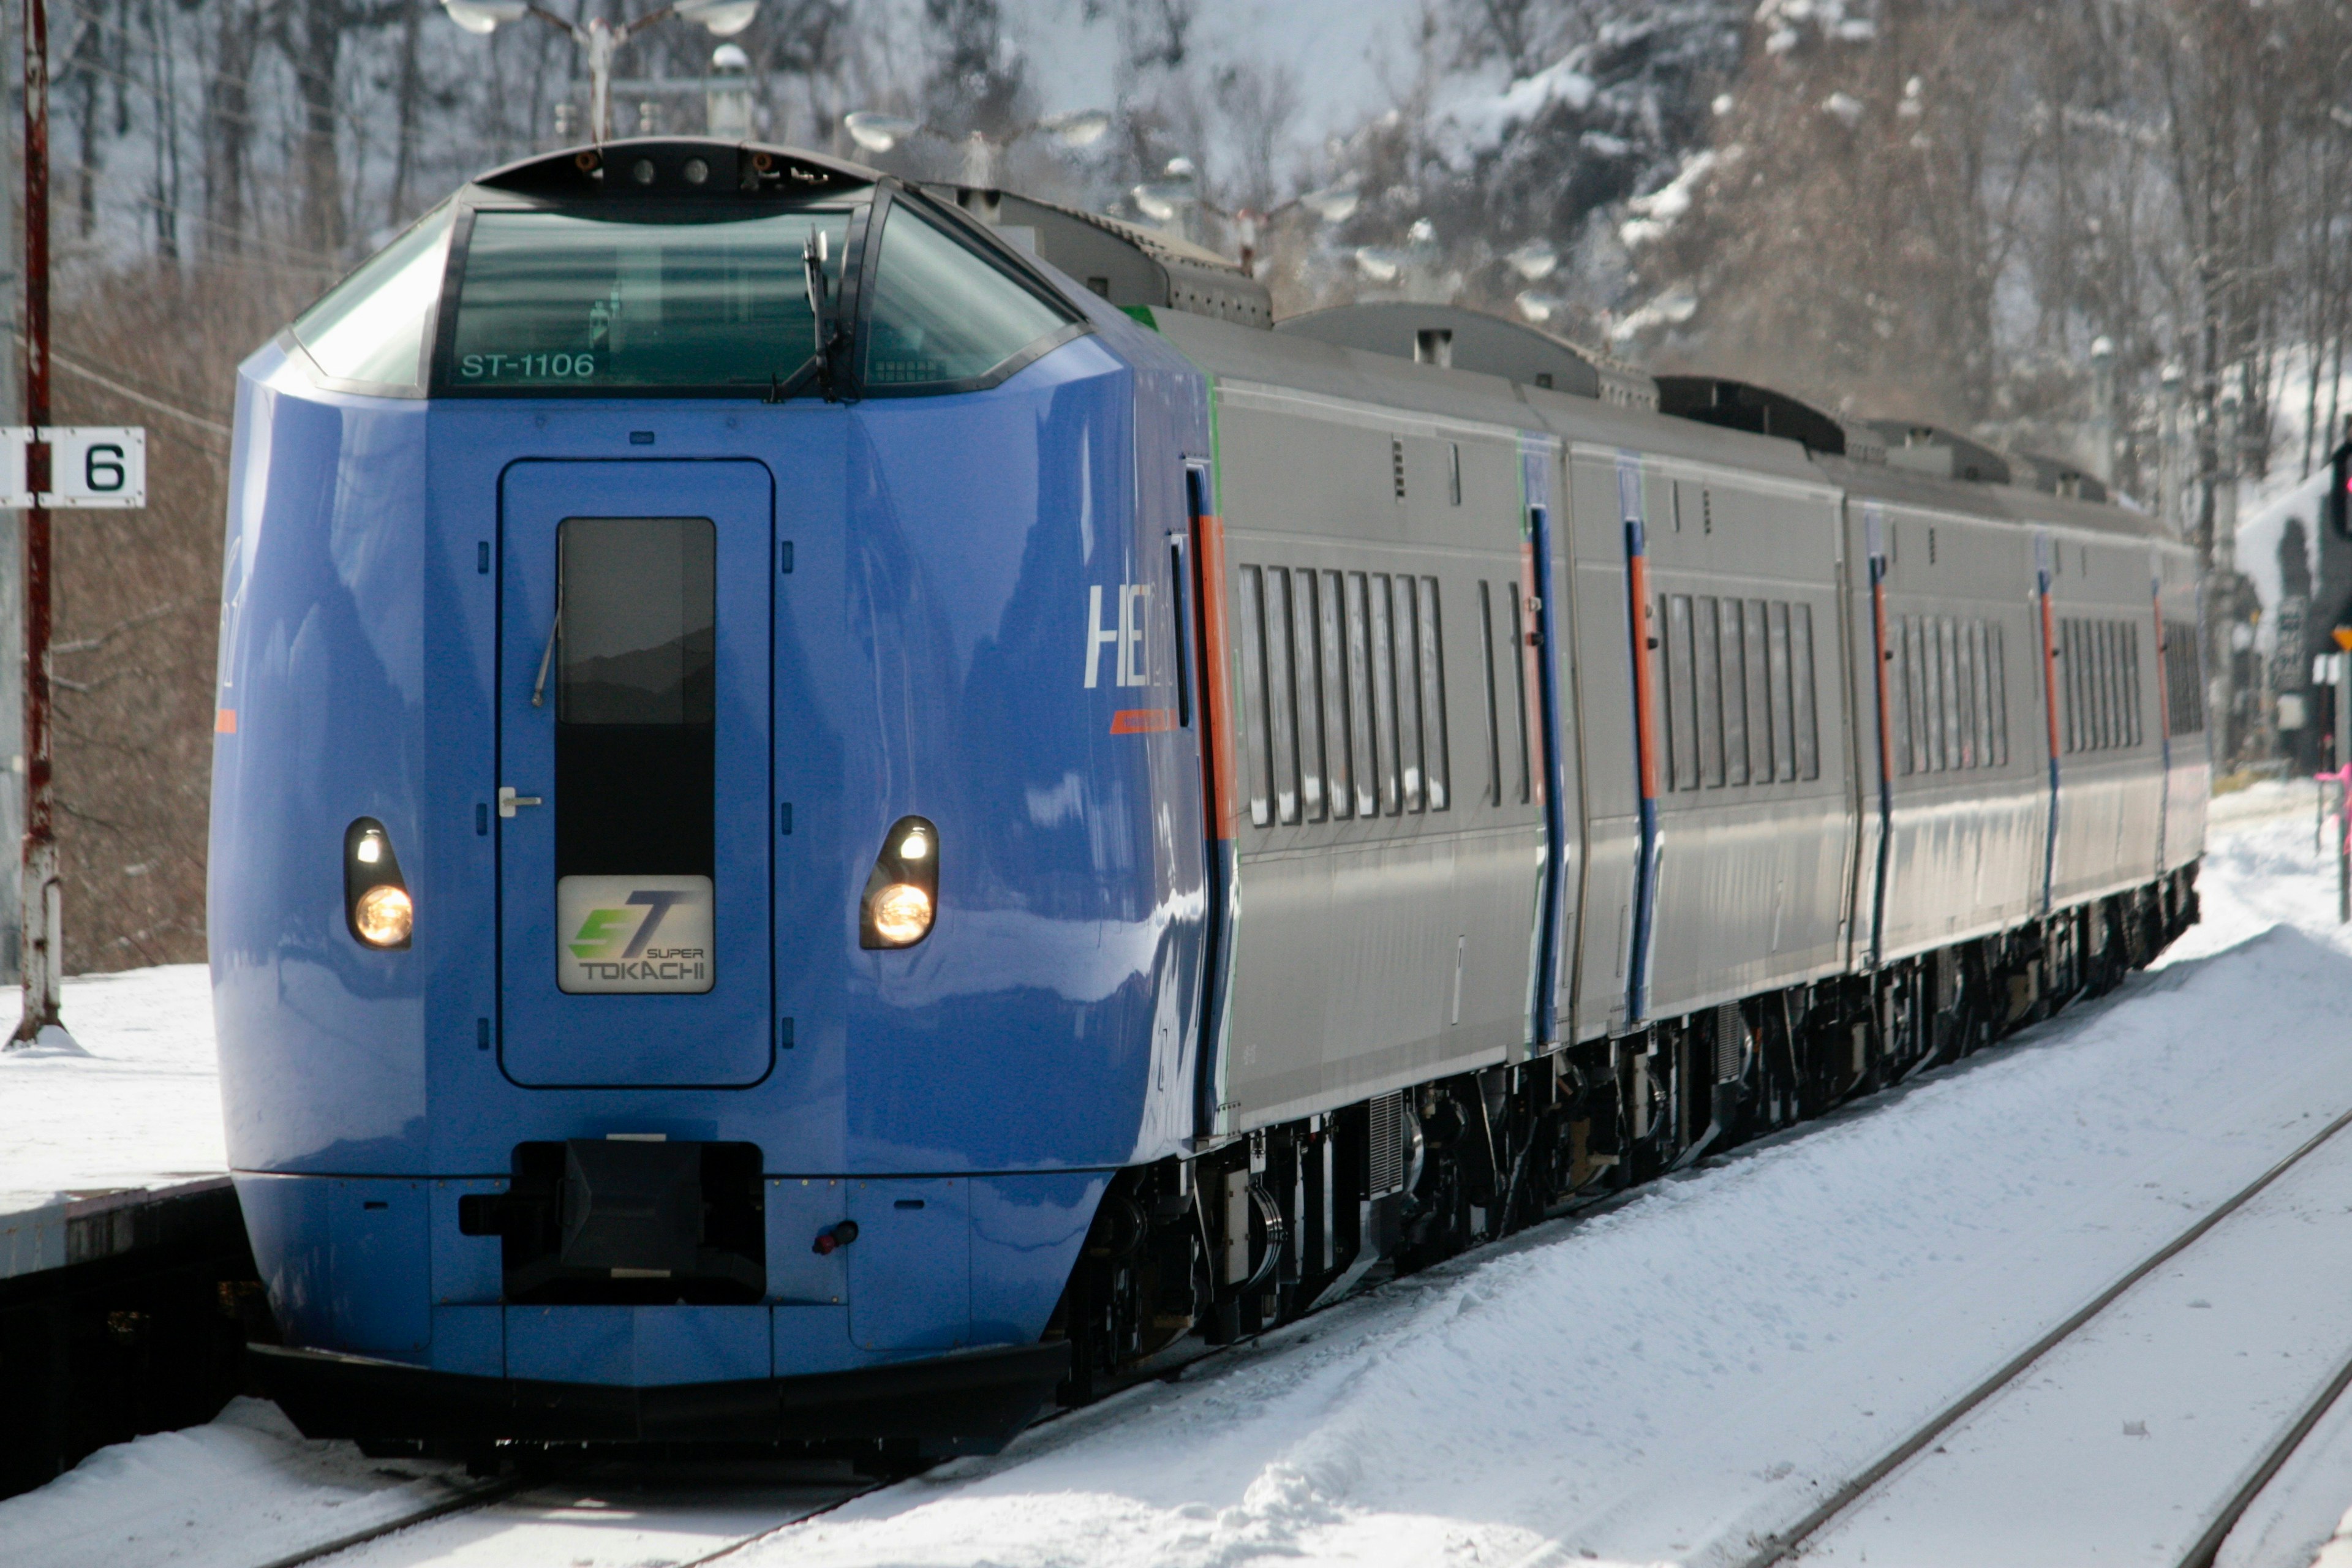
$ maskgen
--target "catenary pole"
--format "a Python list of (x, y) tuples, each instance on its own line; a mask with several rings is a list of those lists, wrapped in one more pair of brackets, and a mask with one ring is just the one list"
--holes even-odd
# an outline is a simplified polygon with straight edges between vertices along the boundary
[[(27, 488), (36, 497), (23, 520), (25, 789), (25, 830), (22, 844), (23, 1015), (15, 1039), (32, 1042), (43, 1027), (58, 1026), (59, 890), (51, 798), (51, 750), (49, 653), (51, 624), (51, 519), (38, 497), (52, 487), (48, 447), (37, 440), (28, 453)], [(24, 418), (37, 432), (50, 424), (48, 126), (49, 77), (45, 0), (26, 0), (24, 39)]]

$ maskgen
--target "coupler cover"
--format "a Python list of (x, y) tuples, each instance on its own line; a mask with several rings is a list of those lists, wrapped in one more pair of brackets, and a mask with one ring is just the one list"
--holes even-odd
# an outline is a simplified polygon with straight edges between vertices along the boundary
[(765, 1294), (764, 1195), (760, 1149), (750, 1143), (614, 1139), (520, 1143), (513, 1151), (513, 1181), (505, 1194), (470, 1195), (459, 1200), (460, 1233), (503, 1237), (504, 1300), (537, 1303), (754, 1303)]

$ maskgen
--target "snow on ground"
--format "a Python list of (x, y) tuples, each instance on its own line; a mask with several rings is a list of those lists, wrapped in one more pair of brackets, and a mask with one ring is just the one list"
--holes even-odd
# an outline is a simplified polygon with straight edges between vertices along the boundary
[(62, 1193), (163, 1185), (226, 1172), (209, 984), (205, 965), (188, 964), (68, 979), (60, 1012), (79, 1047), (42, 1046), (0, 1051), (0, 1216), (38, 1207)]
[(412, 1460), (379, 1461), (363, 1458), (352, 1445), (305, 1441), (272, 1404), (241, 1397), (211, 1424), (105, 1448), (49, 1486), (0, 1504), (0, 1561), (54, 1568), (121, 1568), (126, 1565), (259, 1564), (387, 1522), (449, 1496), (465, 1482), (461, 1467)]
[[(1585, 1219), (1546, 1226), (1463, 1262), (1403, 1280), (1193, 1370), (1034, 1429), (1000, 1458), (959, 1461), (761, 1542), (729, 1559), (747, 1564), (1035, 1567), (1128, 1563), (1214, 1568), (1297, 1559), (1337, 1563), (1730, 1562), (1949, 1400), (2352, 1102), (2352, 1054), (2342, 1036), (2352, 941), (2335, 922), (2334, 860), (2314, 853), (2309, 787), (2280, 784), (2224, 798), (2201, 885), (2206, 923), (2116, 994), (1867, 1106), (1732, 1155)], [(159, 1560), (140, 1531), (173, 1515), (175, 1563), (250, 1563), (249, 1520), (282, 1517), (322, 1540), (347, 1532), (360, 1505), (335, 1489), (418, 1486), (370, 1472), (345, 1447), (250, 1436), (267, 1422), (243, 1405), (209, 1427), (108, 1450), (48, 1489), (0, 1505), (0, 1558), (68, 1562)], [(2352, 1498), (2352, 1422), (2338, 1416), (2233, 1541), (2228, 1568), (2293, 1568), (2307, 1561)], [(519, 1532), (505, 1555), (475, 1524), (463, 1560), (550, 1563)], [(442, 1561), (417, 1534), (402, 1562)]]
[[(1873, 1108), (1657, 1188), (1601, 1217), (1544, 1228), (1498, 1255), (1408, 1279), (1174, 1387), (1151, 1387), (1037, 1432), (996, 1460), (960, 1462), (751, 1549), (747, 1563), (784, 1564), (1236, 1564), (1292, 1556), (1329, 1563), (1736, 1561), (1754, 1535), (1791, 1521), (1819, 1496), (2309, 1133), (2321, 1113), (2352, 1105), (2352, 1057), (2340, 1037), (2352, 949), (2333, 925), (2333, 889), (2310, 853), (2309, 824), (2294, 813), (2253, 821), (2220, 839), (2204, 883), (2208, 927), (2167, 964), (2116, 994)], [(2287, 911), (2303, 929), (2263, 930)]]

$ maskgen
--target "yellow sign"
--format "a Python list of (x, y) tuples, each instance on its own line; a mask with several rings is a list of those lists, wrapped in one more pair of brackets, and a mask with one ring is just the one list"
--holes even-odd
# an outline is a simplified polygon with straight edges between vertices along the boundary
[(2352, 627), (2339, 626), (2334, 629), (2332, 634), (2339, 648), (2352, 652)]

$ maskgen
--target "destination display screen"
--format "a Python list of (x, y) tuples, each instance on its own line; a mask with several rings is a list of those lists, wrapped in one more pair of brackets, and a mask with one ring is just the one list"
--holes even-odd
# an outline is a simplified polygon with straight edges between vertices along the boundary
[(828, 290), (837, 287), (848, 213), (804, 209), (730, 218), (707, 216), (628, 223), (559, 213), (484, 210), (476, 215), (465, 260), (446, 383), (454, 389), (764, 388), (799, 370), (814, 348), (814, 321), (805, 277), (805, 247), (812, 232), (824, 231)]

